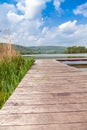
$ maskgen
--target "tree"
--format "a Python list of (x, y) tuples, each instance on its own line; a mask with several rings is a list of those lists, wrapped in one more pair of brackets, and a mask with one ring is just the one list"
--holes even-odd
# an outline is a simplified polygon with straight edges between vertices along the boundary
[(73, 47), (69, 47), (65, 50), (64, 54), (65, 53), (71, 54), (70, 53), (72, 54), (73, 53), (87, 53), (87, 48), (83, 46), (71, 46)]

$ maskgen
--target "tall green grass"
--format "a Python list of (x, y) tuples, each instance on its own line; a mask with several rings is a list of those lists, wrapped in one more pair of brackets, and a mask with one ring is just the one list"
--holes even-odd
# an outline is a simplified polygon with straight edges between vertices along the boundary
[(17, 56), (13, 56), (11, 59), (7, 58), (2, 58), (4, 59), (0, 61), (0, 108), (2, 108), (2, 107), (6, 101), (15, 89), (23, 77), (33, 64), (34, 63), (34, 59), (32, 58), (25, 58), (19, 55), (15, 55)]

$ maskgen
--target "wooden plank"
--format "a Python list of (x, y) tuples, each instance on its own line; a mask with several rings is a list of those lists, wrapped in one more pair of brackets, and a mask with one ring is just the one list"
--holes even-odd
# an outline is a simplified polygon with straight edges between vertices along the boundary
[(75, 97), (77, 98), (69, 97), (71, 98), (67, 97), (66, 98), (64, 97), (57, 99), (53, 98), (55, 99), (45, 99), (47, 98), (43, 99), (34, 99), (28, 100), (30, 99), (18, 100), (20, 99), (14, 100), (16, 99), (12, 100), (8, 100), (10, 101), (5, 104), (8, 106), (13, 106), (17, 105), (15, 106), (19, 105), (17, 106), (24, 105), (31, 105), (38, 104), (36, 105), (40, 104), (38, 105), (42, 104), (40, 105), (44, 104), (42, 105), (47, 104), (55, 104), (53, 105), (58, 104), (67, 104), (65, 103), (70, 104), (83, 103), (87, 103), (87, 97)]
[(17, 125), (11, 126), (3, 126), (2, 125), (1, 130), (86, 130), (87, 128), (87, 123), (75, 123), (73, 124), (52, 124), (48, 125), (50, 124), (46, 125), (26, 125), (22, 126), (24, 125), (18, 126)]
[(87, 123), (87, 112), (73, 112), (69, 113), (68, 112), (64, 113), (47, 113), (31, 114), (26, 113), (28, 114), (12, 114), (4, 115), (0, 115), (0, 126), (11, 125), (39, 125), (37, 124), (41, 125), (54, 124), (62, 124), (77, 123)]
[(41, 113), (54, 113), (52, 112), (57, 113), (72, 112), (82, 112), (80, 111), (84, 112), (82, 111), (87, 111), (87, 103), (83, 103), (85, 104), (63, 104), (49, 105), (51, 104), (47, 105), (31, 105), (29, 106), (25, 105), (27, 106), (22, 105), (18, 107), (18, 105), (16, 106), (8, 106), (4, 107), (2, 111), (0, 111), (0, 114), (4, 115), (5, 113), (5, 115), (8, 114), (17, 114), (15, 113), (19, 114), (24, 113), (22, 114), (26, 113), (24, 114), (31, 113), (29, 114), (34, 113), (32, 114), (38, 113), (36, 114)]
[(72, 99), (73, 97), (76, 101), (76, 97), (77, 98), (81, 99), (80, 98), (84, 99), (87, 98), (87, 92), (80, 92), (74, 93), (70, 92), (72, 93), (67, 92), (63, 92), (61, 93), (46, 93), (40, 94), (42, 93), (38, 94), (40, 93), (32, 94), (27, 93), (29, 94), (13, 94), (15, 95), (11, 97), (10, 100), (18, 100), (16, 99), (21, 100), (37, 100), (35, 99), (40, 100), (47, 99), (54, 100), (54, 99), (58, 101), (58, 100), (62, 100), (62, 99), (65, 100), (63, 99), (64, 97), (66, 101), (66, 98), (69, 98), (67, 100), (71, 98)]
[[(82, 83), (83, 84), (78, 84), (78, 87), (76, 83), (75, 85), (75, 83), (70, 85), (71, 84), (67, 85), (66, 86), (66, 82), (64, 86), (64, 83), (62, 86), (62, 82), (60, 83), (58, 84), (60, 85), (56, 85), (55, 83), (50, 85), (48, 84), (43, 84), (39, 85), (39, 84), (36, 85), (32, 83), (32, 86), (28, 86), (30, 85), (22, 87), (17, 89), (15, 92), (15, 94), (22, 94), (20, 93), (25, 94), (34, 94), (38, 93), (36, 94), (41, 93), (39, 94), (44, 93), (42, 94), (46, 93), (48, 94), (51, 93), (65, 93), (63, 92), (68, 93), (66, 92), (71, 93), (86, 93), (87, 91), (87, 85)], [(27, 88), (27, 92), (26, 90)]]

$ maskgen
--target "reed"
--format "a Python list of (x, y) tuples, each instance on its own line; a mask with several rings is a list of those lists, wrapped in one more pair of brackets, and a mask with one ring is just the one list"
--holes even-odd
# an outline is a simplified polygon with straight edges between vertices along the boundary
[(10, 58), (18, 54), (18, 52), (16, 52), (12, 45), (10, 44), (12, 43), (5, 43), (7, 44), (2, 43), (1, 45), (0, 43), (0, 60), (4, 59), (3, 58), (3, 57), (7, 57)]
[(3, 46), (3, 43), (1, 47), (0, 45), (0, 108), (2, 108), (2, 107), (6, 101), (15, 89), (19, 83), (26, 73), (30, 68), (33, 64), (34, 63), (34, 59), (32, 58), (26, 58), (22, 57), (19, 53), (18, 54), (10, 44), (4, 44)]

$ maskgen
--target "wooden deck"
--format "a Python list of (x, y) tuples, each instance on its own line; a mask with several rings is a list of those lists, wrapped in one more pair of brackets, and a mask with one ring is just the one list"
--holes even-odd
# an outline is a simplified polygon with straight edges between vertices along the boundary
[(79, 69), (65, 65), (53, 59), (54, 60), (36, 60), (35, 64), (31, 69), (26, 75), (15, 91), (10, 98), (6, 103), (0, 112), (0, 130), (87, 130), (87, 72), (81, 72)]

